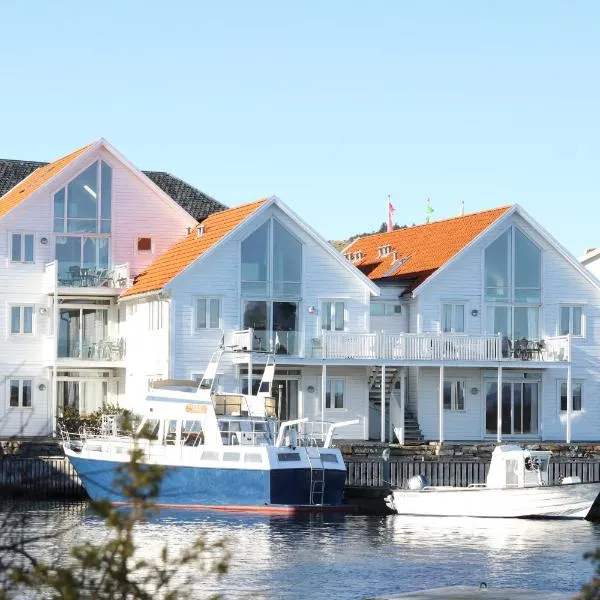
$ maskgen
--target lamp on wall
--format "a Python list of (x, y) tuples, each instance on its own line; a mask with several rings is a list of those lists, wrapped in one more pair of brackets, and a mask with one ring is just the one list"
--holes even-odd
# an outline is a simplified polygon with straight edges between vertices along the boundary
[(476, 395), (479, 391), (480, 390), (476, 387), (472, 387), (470, 390), (470, 391), (472, 395)]
[(478, 316), (479, 313), (478, 309), (474, 309), (471, 311), (471, 315), (474, 317)]
[(43, 245), (47, 245), (49, 241), (47, 237), (43, 237), (41, 238), (40, 239), (40, 243)]
[(39, 314), (42, 315), (46, 315), (47, 313), (47, 308), (42, 306), (42, 307), (39, 308)]
[(310, 393), (314, 393), (315, 391), (315, 387), (311, 385), (310, 384), (307, 388), (307, 392)]
[(312, 314), (316, 313), (316, 307), (311, 305), (311, 306), (308, 307), (308, 312)]
[(45, 391), (46, 389), (46, 385), (44, 383), (40, 383), (38, 386), (38, 390), (41, 391)]

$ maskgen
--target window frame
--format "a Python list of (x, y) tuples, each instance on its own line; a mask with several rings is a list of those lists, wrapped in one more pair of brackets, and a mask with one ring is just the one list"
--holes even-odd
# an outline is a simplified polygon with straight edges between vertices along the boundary
[[(569, 335), (573, 338), (581, 339), (586, 337), (585, 326), (585, 316), (584, 305), (575, 303), (571, 304), (561, 303), (559, 306), (556, 332), (558, 336), (567, 336)], [(567, 333), (561, 333), (561, 314), (563, 309), (568, 309), (569, 313), (569, 324)], [(573, 328), (574, 320), (573, 309), (580, 309), (580, 334), (573, 334)]]
[[(441, 301), (440, 306), (440, 332), (450, 334), (465, 334), (467, 330), (467, 302), (462, 300), (449, 300), (447, 301)], [(456, 310), (460, 305), (463, 310), (463, 327), (461, 331), (456, 331)], [(445, 306), (451, 306), (451, 326), (449, 331), (444, 330)]]
[(148, 302), (148, 327), (149, 331), (158, 331), (162, 330), (164, 326), (163, 305), (163, 301), (159, 299), (153, 299)]
[[(320, 320), (319, 329), (320, 331), (341, 332), (346, 331), (347, 321), (347, 308), (346, 299), (342, 298), (319, 298), (319, 312)], [(337, 328), (336, 321), (337, 313), (336, 304), (342, 304), (342, 317), (343, 321), (341, 330)], [(326, 327), (324, 316), (326, 312), (324, 304), (330, 304), (328, 321), (329, 327)]]
[[(582, 413), (584, 404), (584, 381), (580, 379), (572, 379), (573, 403), (571, 413)], [(557, 379), (557, 390), (559, 414), (566, 414), (568, 405), (567, 390), (567, 379)], [(579, 386), (579, 408), (575, 409), (575, 403), (576, 397), (575, 390), (575, 386)], [(562, 398), (563, 400), (562, 389), (563, 384), (565, 387), (565, 409), (562, 408)]]
[[(327, 377), (326, 381), (325, 398), (325, 410), (347, 410), (346, 401), (346, 377)], [(332, 402), (331, 393), (333, 382), (338, 382), (342, 384), (342, 406), (331, 406)], [(334, 405), (335, 403), (335, 397), (334, 399)]]
[[(467, 380), (465, 379), (453, 377), (454, 378), (444, 378), (443, 384), (444, 386), (444, 390), (443, 405), (444, 411), (453, 412), (462, 414), (466, 412), (467, 384)], [(463, 404), (462, 408), (457, 408), (458, 386), (460, 383), (463, 389)], [(450, 401), (450, 406), (446, 407), (445, 396), (445, 387), (447, 383), (451, 385), (450, 394), (451, 392)]]
[[(13, 264), (35, 264), (35, 248), (36, 234), (31, 232), (21, 231), (13, 231), (9, 233), (9, 245), (10, 257), (9, 262)], [(22, 237), (19, 246), (21, 258), (15, 259), (13, 255), (13, 237), (17, 235)], [(31, 246), (32, 260), (25, 260), (25, 253), (26, 245), (25, 241), (27, 237), (31, 237)]]
[[(219, 296), (194, 296), (193, 317), (193, 328), (194, 332), (212, 331), (222, 330), (222, 298)], [(206, 325), (203, 327), (198, 327), (198, 319), (199, 309), (198, 305), (199, 301), (205, 301), (205, 321)], [(218, 323), (216, 327), (210, 325), (211, 321), (212, 311), (211, 309), (212, 301), (216, 301), (218, 306)]]
[[(10, 336), (33, 336), (35, 329), (35, 321), (34, 317), (35, 313), (35, 307), (31, 304), (8, 304), (8, 332)], [(28, 332), (24, 331), (25, 327), (25, 309), (27, 308), (31, 309), (31, 331)], [(13, 309), (19, 308), (19, 320), (18, 331), (13, 331)]]
[[(25, 409), (29, 410), (33, 410), (34, 377), (19, 376), (17, 377), (9, 377), (7, 380), (7, 396), (6, 408), (12, 411)], [(18, 382), (18, 392), (17, 405), (11, 405), (11, 394), (12, 382)], [(23, 401), (23, 396), (24, 382), (29, 382), (30, 391), (29, 404), (24, 406)]]

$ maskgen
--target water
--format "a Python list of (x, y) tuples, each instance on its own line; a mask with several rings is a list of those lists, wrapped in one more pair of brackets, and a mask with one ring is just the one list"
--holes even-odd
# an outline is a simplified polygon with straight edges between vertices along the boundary
[[(154, 555), (165, 542), (172, 551), (187, 547), (196, 536), (203, 534), (210, 540), (224, 539), (231, 554), (229, 573), (219, 580), (209, 576), (195, 576), (194, 590), (198, 599), (219, 591), (225, 599), (352, 599), (450, 585), (477, 585), (484, 580), (489, 586), (520, 587), (556, 591), (574, 592), (593, 575), (593, 565), (583, 558), (583, 553), (600, 545), (600, 526), (583, 521), (544, 521), (382, 516), (324, 515), (295, 518), (212, 513), (164, 512), (161, 516), (140, 527), (136, 539), (145, 556)], [(51, 531), (60, 526), (66, 531), (58, 540), (37, 542), (36, 553), (45, 557), (66, 555), (70, 547), (85, 540), (97, 540), (105, 534), (104, 524), (90, 513), (85, 503), (69, 504), (33, 503), (20, 508), (19, 514), (25, 515), (28, 531)]]

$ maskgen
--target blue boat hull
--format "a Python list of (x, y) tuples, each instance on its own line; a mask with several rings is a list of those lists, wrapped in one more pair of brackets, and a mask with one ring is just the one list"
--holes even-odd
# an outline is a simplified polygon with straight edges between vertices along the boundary
[[(162, 507), (195, 508), (199, 509), (256, 510), (276, 512), (294, 512), (300, 510), (349, 509), (342, 506), (346, 472), (338, 469), (325, 469), (325, 478), (323, 498), (318, 497), (318, 504), (311, 503), (311, 469), (284, 469), (258, 470), (203, 467), (166, 466), (164, 475), (155, 504)], [(113, 489), (113, 484), (120, 462), (92, 459), (70, 454), (69, 458), (89, 495), (94, 500), (107, 500), (114, 504), (126, 504), (128, 500)]]

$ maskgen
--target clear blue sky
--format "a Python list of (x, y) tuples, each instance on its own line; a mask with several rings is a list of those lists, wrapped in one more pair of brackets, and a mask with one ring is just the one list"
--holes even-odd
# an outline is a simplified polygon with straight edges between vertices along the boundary
[(289, 2), (252, 0), (235, 2), (127, 1), (0, 0), (0, 157), (48, 161), (103, 136), (140, 168), (171, 171), (230, 207), (275, 193), (329, 240), (378, 227), (386, 218), (387, 194), (391, 194), (399, 224), (422, 223), (426, 199), (430, 196), (436, 219), (456, 215), (463, 200), (467, 212), (518, 202), (576, 256), (586, 247), (599, 246), (600, 34), (600, 2), (506, 1)]

